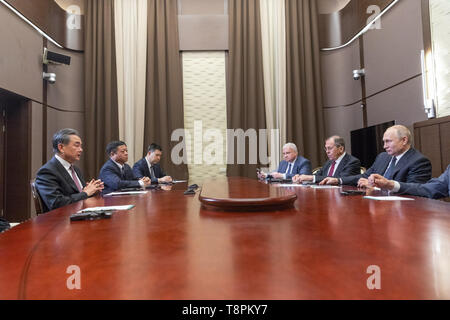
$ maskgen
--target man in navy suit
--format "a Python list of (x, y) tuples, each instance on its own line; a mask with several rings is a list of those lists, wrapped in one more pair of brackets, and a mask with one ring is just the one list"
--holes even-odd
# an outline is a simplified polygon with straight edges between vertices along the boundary
[[(296, 175), (311, 175), (311, 162), (307, 159), (303, 157), (298, 155), (298, 150), (295, 144), (291, 143), (288, 143), (283, 146), (283, 158), (285, 159), (280, 162), (277, 172), (270, 173), (270, 175), (276, 179), (290, 180)], [(266, 178), (268, 174), (261, 173), (257, 176), (260, 178)]]
[(135, 177), (131, 168), (126, 162), (128, 161), (128, 152), (127, 145), (122, 141), (114, 141), (107, 144), (106, 151), (110, 158), (103, 166), (100, 171), (99, 177), (104, 182), (105, 186), (103, 193), (105, 194), (127, 188), (143, 188), (149, 186), (151, 183), (150, 179), (146, 177), (139, 178)]
[(369, 183), (373, 186), (379, 187), (379, 188), (392, 191), (396, 193), (407, 194), (435, 199), (449, 197), (450, 183), (450, 164), (444, 173), (440, 177), (432, 179), (424, 184), (414, 183), (410, 183), (398, 182), (394, 180), (389, 180), (382, 176), (377, 174), (374, 174), (369, 177)]
[(369, 186), (369, 181), (368, 179), (371, 174), (378, 174), (383, 176), (390, 180), (395, 180), (399, 182), (418, 183), (424, 183), (430, 179), (432, 169), (430, 161), (418, 151), (411, 147), (411, 134), (408, 128), (401, 125), (397, 125), (387, 129), (383, 137), (385, 152), (378, 155), (372, 167), (368, 169), (366, 173), (348, 177), (336, 178), (326, 178), (320, 184), (333, 184), (356, 185), (364, 188)]
[(343, 138), (338, 136), (331, 136), (325, 142), (325, 150), (329, 159), (319, 171), (313, 175), (297, 175), (293, 177), (293, 183), (299, 183), (306, 182), (319, 183), (327, 177), (345, 177), (359, 174), (361, 165), (360, 160), (345, 152), (345, 142)]
[(152, 143), (148, 148), (148, 152), (146, 156), (142, 159), (135, 163), (133, 167), (133, 171), (134, 175), (138, 178), (145, 177), (150, 177), (152, 184), (164, 183), (168, 183), (172, 182), (172, 178), (166, 175), (162, 169), (159, 164), (162, 154), (162, 148), (158, 144)]
[(53, 136), (52, 146), (55, 154), (53, 158), (40, 168), (37, 174), (35, 184), (44, 206), (43, 210), (45, 212), (82, 200), (84, 200), (100, 191), (104, 188), (102, 181), (93, 179), (86, 184), (80, 169), (72, 164), (79, 160), (83, 150), (81, 138), (76, 130), (72, 129), (62, 129)]

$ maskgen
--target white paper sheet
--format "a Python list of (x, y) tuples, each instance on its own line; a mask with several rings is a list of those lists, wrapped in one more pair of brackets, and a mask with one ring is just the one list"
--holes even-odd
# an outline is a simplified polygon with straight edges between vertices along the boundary
[(394, 196), (366, 196), (363, 198), (367, 199), (383, 201), (413, 201), (416, 199), (402, 197)]
[(147, 191), (129, 191), (125, 192), (112, 192), (105, 195), (103, 196), (117, 196), (128, 195), (132, 195), (145, 194), (149, 192)]
[(96, 207), (86, 208), (79, 211), (78, 212), (78, 213), (96, 211), (108, 211), (117, 210), (119, 211), (124, 210), (128, 210), (134, 207), (134, 205), (123, 205), (121, 206), (112, 206)]

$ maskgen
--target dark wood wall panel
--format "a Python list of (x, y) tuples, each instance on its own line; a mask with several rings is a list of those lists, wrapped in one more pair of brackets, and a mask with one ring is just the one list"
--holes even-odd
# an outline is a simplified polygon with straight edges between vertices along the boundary
[(421, 122), (414, 124), (414, 133), (416, 141), (415, 147), (429, 158), (432, 163), (433, 169), (433, 177), (436, 177), (442, 174), (442, 173), (450, 163), (450, 116)]
[(426, 127), (420, 128), (421, 144), (421, 152), (430, 159), (433, 165), (433, 177), (440, 175), (442, 166), (441, 160), (440, 145), (440, 135), (439, 126), (428, 126)]
[(441, 169), (445, 170), (446, 168), (450, 163), (450, 120), (447, 121), (449, 122), (440, 124), (441, 147), (442, 161), (443, 168)]
[(19, 222), (24, 221), (30, 218), (30, 207), (31, 195), (29, 181), (30, 183), (31, 157), (30, 139), (31, 131), (30, 125), (31, 111), (31, 100), (19, 100), (13, 99), (8, 101), (6, 145), (7, 144), (5, 175), (6, 194), (5, 211), (5, 216), (8, 221), (15, 222)]

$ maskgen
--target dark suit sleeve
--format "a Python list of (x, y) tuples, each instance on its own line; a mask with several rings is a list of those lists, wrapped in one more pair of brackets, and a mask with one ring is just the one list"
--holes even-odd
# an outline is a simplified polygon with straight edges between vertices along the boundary
[(300, 169), (299, 175), (311, 175), (312, 173), (312, 167), (311, 162), (307, 159), (306, 158), (302, 165)]
[(286, 174), (286, 179), (291, 179), (296, 175), (298, 174), (303, 175), (311, 175), (312, 170), (311, 169), (311, 163), (309, 160), (305, 159), (299, 164), (299, 165), (295, 167), (295, 171), (294, 169), (291, 174)]
[(346, 177), (338, 178), (342, 180), (342, 184), (345, 185), (351, 185), (356, 186), (358, 183), (359, 179), (363, 177), (363, 175), (361, 174), (357, 175), (355, 175)]
[(140, 188), (139, 180), (122, 180), (118, 174), (117, 169), (111, 165), (103, 167), (100, 175), (100, 179), (104, 182), (106, 191), (113, 190), (115, 191), (126, 188)]
[(431, 163), (428, 159), (424, 157), (420, 157), (417, 161), (412, 164), (408, 173), (407, 179), (406, 183), (424, 183), (430, 180), (431, 178), (432, 167)]
[[(359, 174), (348, 176), (342, 176), (340, 179), (342, 180), (342, 184), (345, 185), (351, 185), (355, 186), (357, 185), (359, 180), (362, 178), (368, 179), (372, 173), (373, 174), (377, 173), (382, 174), (382, 173), (377, 172), (378, 165), (383, 161), (382, 157), (382, 154), (379, 154), (375, 160), (372, 166), (363, 174)], [(358, 172), (360, 171), (360, 167), (359, 165)]]
[(412, 195), (430, 198), (437, 199), (444, 198), (449, 196), (450, 178), (450, 165), (447, 169), (440, 177), (432, 179), (428, 182), (424, 184), (414, 183), (400, 183), (400, 188), (399, 193), (404, 193)]
[(142, 166), (142, 162), (140, 161), (139, 161), (135, 163), (132, 170), (135, 177), (139, 179), (143, 178), (145, 175), (144, 170)]
[(361, 168), (361, 164), (359, 159), (352, 157), (343, 170), (340, 174), (341, 177), (357, 175), (360, 174)]
[(41, 168), (37, 174), (36, 181), (35, 183), (40, 196), (45, 204), (49, 210), (51, 210), (88, 198), (88, 196), (85, 192), (70, 194), (72, 195), (66, 195), (63, 190), (60, 184), (60, 178), (55, 175), (52, 171), (46, 168)]

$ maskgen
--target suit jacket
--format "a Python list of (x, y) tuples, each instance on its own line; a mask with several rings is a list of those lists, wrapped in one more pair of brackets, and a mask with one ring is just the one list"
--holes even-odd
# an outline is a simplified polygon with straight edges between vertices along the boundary
[[(88, 195), (84, 192), (79, 192), (74, 181), (61, 163), (54, 157), (38, 170), (36, 178), (35, 184), (44, 206), (43, 210), (45, 212), (82, 200), (87, 199)], [(74, 166), (74, 168), (83, 188), (86, 184), (80, 169)]]
[[(145, 157), (140, 160), (134, 164), (133, 169), (134, 176), (138, 178), (147, 177), (151, 178), (151, 177), (150, 171)], [(158, 183), (158, 178), (162, 178), (162, 177), (166, 176), (166, 174), (162, 169), (159, 164), (156, 164), (152, 165), (154, 173), (156, 178), (151, 179), (153, 185)]]
[[(397, 163), (393, 172), (392, 179), (399, 182), (418, 183), (424, 183), (430, 179), (432, 169), (431, 162), (417, 150), (410, 148)], [(357, 185), (359, 178), (367, 178), (372, 174), (378, 174), (383, 175), (389, 166), (392, 157), (385, 152), (383, 152), (377, 156), (373, 165), (368, 169), (366, 173), (348, 177), (342, 177), (342, 184), (351, 185)]]
[(123, 165), (124, 173), (122, 177), (119, 166), (112, 160), (110, 158), (103, 166), (100, 171), (99, 177), (104, 183), (104, 187), (103, 194), (105, 194), (116, 191), (126, 188), (140, 188), (139, 179), (135, 177), (131, 168), (127, 163)]
[[(333, 177), (338, 178), (356, 175), (360, 174), (360, 170), (361, 166), (360, 160), (347, 153), (346, 154), (341, 161), (338, 166), (335, 170)], [(329, 170), (331, 167), (333, 161), (329, 160), (325, 164), (315, 175), (315, 183), (319, 183), (326, 178)]]
[(411, 183), (404, 183), (400, 182), (400, 188), (399, 193), (405, 193), (413, 195), (418, 196), (426, 197), (436, 199), (442, 198), (449, 197), (450, 183), (450, 164), (444, 173), (440, 177), (432, 179), (425, 184)]
[[(307, 159), (301, 156), (298, 156), (295, 162), (292, 170), (290, 174), (286, 174), (286, 179), (292, 179), (292, 177), (298, 174), (301, 174), (310, 175), (312, 171), (311, 166), (311, 162)], [(288, 161), (282, 160), (279, 165), (277, 172), (280, 173), (285, 173), (287, 169), (288, 165)]]

